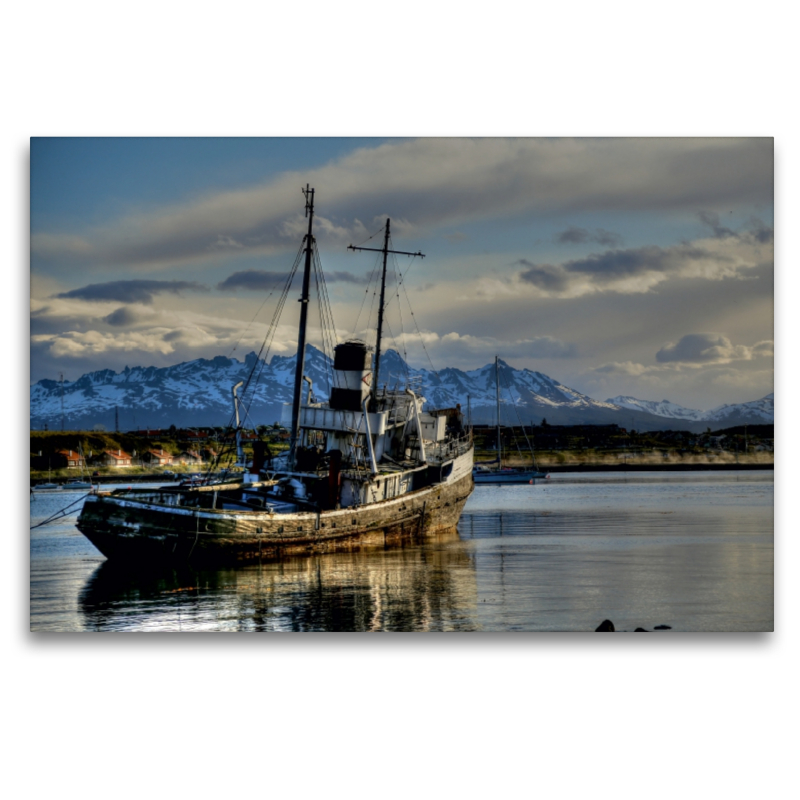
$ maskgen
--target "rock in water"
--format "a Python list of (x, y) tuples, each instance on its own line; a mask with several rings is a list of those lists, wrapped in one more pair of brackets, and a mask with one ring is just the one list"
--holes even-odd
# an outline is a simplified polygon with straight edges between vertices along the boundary
[(615, 632), (614, 624), (610, 620), (606, 619), (595, 629), (595, 632)]
[(659, 625), (655, 626), (654, 630), (670, 630), (672, 626), (664, 625)]
[(639, 627), (637, 627), (634, 632), (648, 632), (646, 629)]

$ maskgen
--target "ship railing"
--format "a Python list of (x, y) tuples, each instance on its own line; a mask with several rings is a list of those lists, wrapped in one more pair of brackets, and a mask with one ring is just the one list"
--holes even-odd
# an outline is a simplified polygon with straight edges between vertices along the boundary
[(426, 443), (425, 450), (426, 458), (428, 462), (442, 462), (462, 455), (470, 450), (472, 446), (472, 438), (467, 434), (456, 439), (435, 444)]

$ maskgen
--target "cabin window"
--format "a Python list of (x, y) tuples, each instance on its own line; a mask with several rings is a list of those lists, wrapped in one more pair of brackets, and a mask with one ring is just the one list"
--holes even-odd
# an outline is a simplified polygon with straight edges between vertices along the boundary
[(297, 529), (298, 532), (302, 532), (303, 529), (302, 526), (298, 526)]

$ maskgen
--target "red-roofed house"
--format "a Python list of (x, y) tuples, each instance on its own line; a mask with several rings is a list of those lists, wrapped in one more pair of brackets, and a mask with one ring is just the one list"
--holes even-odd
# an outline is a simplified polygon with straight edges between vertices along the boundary
[(115, 467), (128, 467), (132, 465), (132, 456), (121, 449), (104, 451), (100, 456), (99, 461), (106, 466)]
[(62, 457), (66, 462), (65, 466), (68, 468), (79, 468), (83, 467), (85, 463), (84, 458), (80, 455), (78, 451), (68, 450), (59, 450), (55, 455)]
[(171, 465), (173, 462), (173, 456), (169, 452), (162, 450), (147, 450), (142, 456), (142, 461), (152, 465)]

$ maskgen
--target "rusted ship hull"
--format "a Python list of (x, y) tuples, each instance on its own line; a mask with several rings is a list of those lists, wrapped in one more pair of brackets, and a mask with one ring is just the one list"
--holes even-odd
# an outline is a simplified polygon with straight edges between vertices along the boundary
[(162, 562), (205, 564), (217, 564), (266, 560), (309, 553), (359, 549), (372, 546), (387, 546), (420, 536), (455, 529), (465, 504), (473, 489), (473, 477), (469, 472), (453, 482), (438, 484), (385, 501), (364, 506), (319, 512), (285, 514), (251, 511), (241, 513), (170, 506), (157, 501), (158, 494), (146, 490), (126, 492), (124, 496), (96, 496), (87, 498), (77, 527), (107, 558), (128, 563), (152, 564)]

